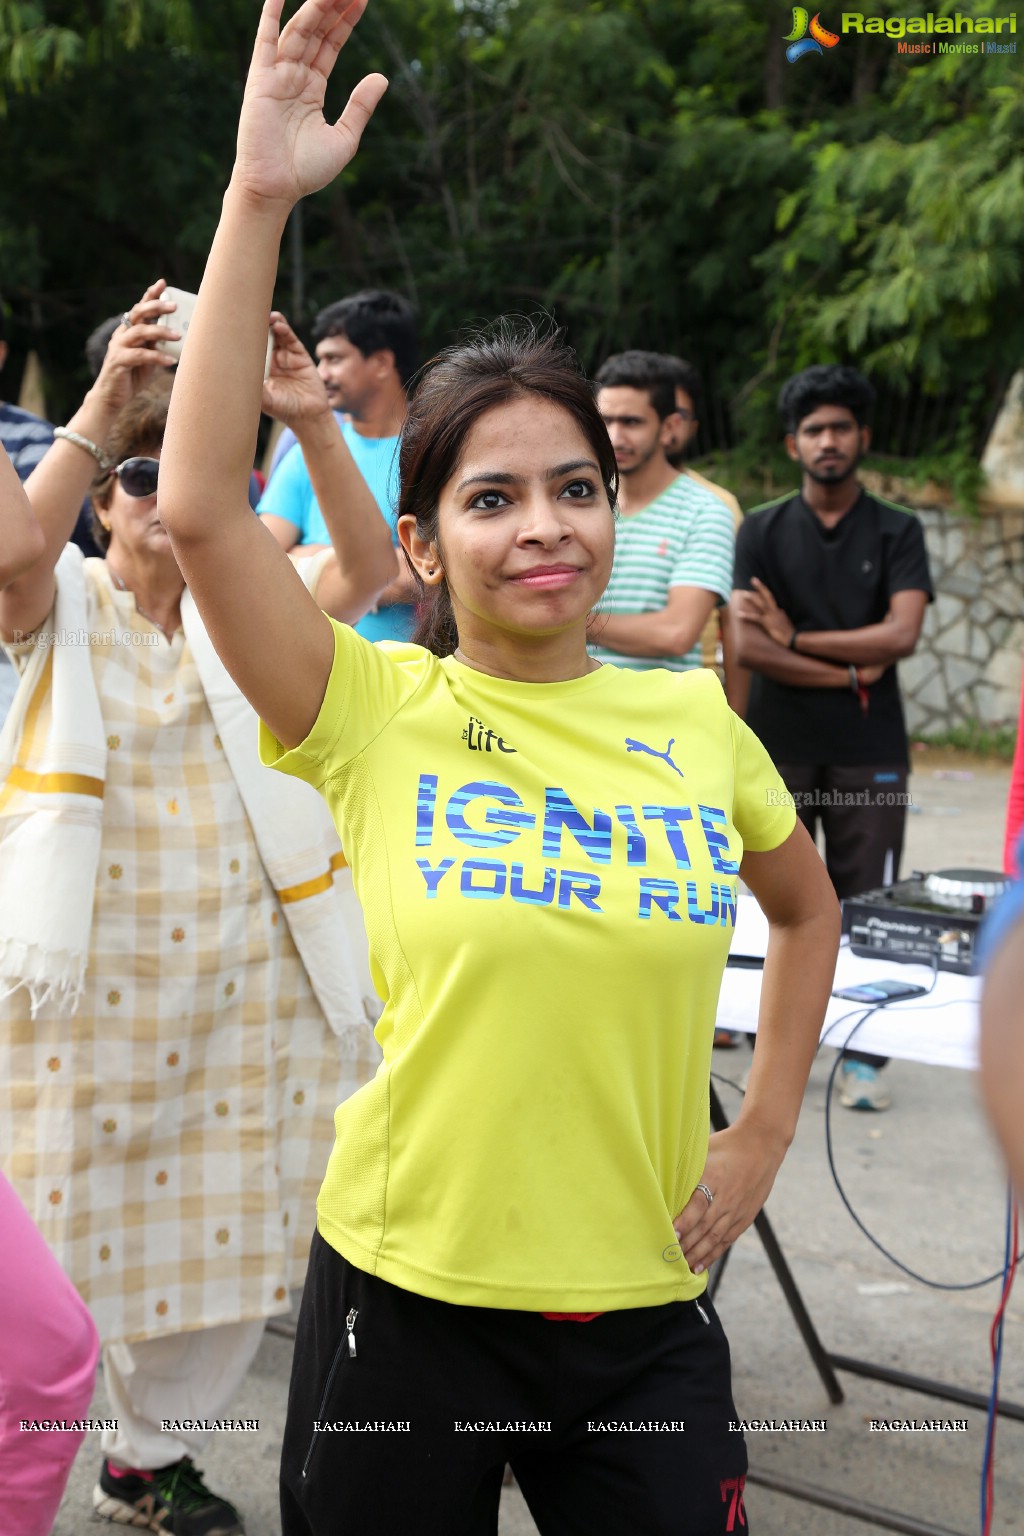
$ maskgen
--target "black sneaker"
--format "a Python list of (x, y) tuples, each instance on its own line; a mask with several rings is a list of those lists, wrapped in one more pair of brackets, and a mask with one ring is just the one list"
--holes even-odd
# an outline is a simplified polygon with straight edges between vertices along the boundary
[(231, 1504), (212, 1493), (203, 1482), (202, 1475), (187, 1456), (180, 1461), (153, 1471), (147, 1478), (134, 1473), (121, 1477), (111, 1476), (108, 1460), (104, 1459), (98, 1482), (93, 1492), (93, 1505), (97, 1514), (118, 1525), (161, 1532), (166, 1536), (244, 1536), (244, 1527), (238, 1513)]

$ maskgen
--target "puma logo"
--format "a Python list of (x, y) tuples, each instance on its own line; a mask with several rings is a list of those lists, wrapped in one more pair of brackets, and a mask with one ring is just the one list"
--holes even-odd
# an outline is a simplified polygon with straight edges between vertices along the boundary
[(664, 752), (659, 751), (647, 745), (632, 738), (625, 738), (625, 744), (627, 752), (637, 752), (644, 753), (663, 760), (681, 777), (686, 777), (672, 759), (671, 754), (676, 737), (670, 739)]

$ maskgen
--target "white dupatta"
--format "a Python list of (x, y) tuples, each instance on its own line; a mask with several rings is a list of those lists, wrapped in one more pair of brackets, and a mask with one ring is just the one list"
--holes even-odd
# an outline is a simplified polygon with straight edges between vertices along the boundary
[(34, 648), (0, 736), (0, 1001), (22, 986), (28, 989), (33, 1019), (45, 1004), (72, 1013), (82, 996), (100, 848), (107, 748), (89, 654), (87, 598), (82, 553), (68, 544), (56, 565), (57, 589), (53, 612), (34, 637)]
[[(53, 612), (34, 638), (34, 649), (0, 738), (0, 1000), (26, 986), (33, 1018), (44, 1005), (73, 1013), (83, 992), (100, 850), (107, 747), (88, 643), (88, 609), (82, 553), (69, 543), (56, 567), (57, 594)], [(262, 767), (257, 756), (257, 719), (218, 658), (190, 595), (182, 599), (182, 626), (267, 874), (276, 893), (315, 994), (331, 1028), (350, 1054), (363, 1056), (380, 1002), (358, 978), (351, 945), (364, 937), (344, 855), (327, 805), (311, 787)]]

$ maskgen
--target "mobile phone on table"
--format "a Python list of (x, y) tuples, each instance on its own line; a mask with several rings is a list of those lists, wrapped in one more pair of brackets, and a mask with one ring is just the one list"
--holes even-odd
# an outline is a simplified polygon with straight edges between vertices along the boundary
[(924, 995), (928, 989), (921, 985), (893, 979), (880, 979), (876, 981), (833, 990), (832, 997), (858, 1002), (882, 1004)]

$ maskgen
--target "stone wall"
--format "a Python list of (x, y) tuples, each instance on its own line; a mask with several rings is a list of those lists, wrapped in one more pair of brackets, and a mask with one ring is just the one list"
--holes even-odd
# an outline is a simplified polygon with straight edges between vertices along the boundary
[[(918, 648), (899, 668), (909, 731), (925, 735), (944, 733), (955, 726), (976, 722), (986, 728), (1015, 727), (1018, 719), (1024, 651), (1024, 509), (989, 504), (978, 518), (966, 518), (933, 506), (915, 508), (924, 526), (936, 598), (929, 607)], [(909, 497), (887, 487), (883, 493), (907, 504)]]

